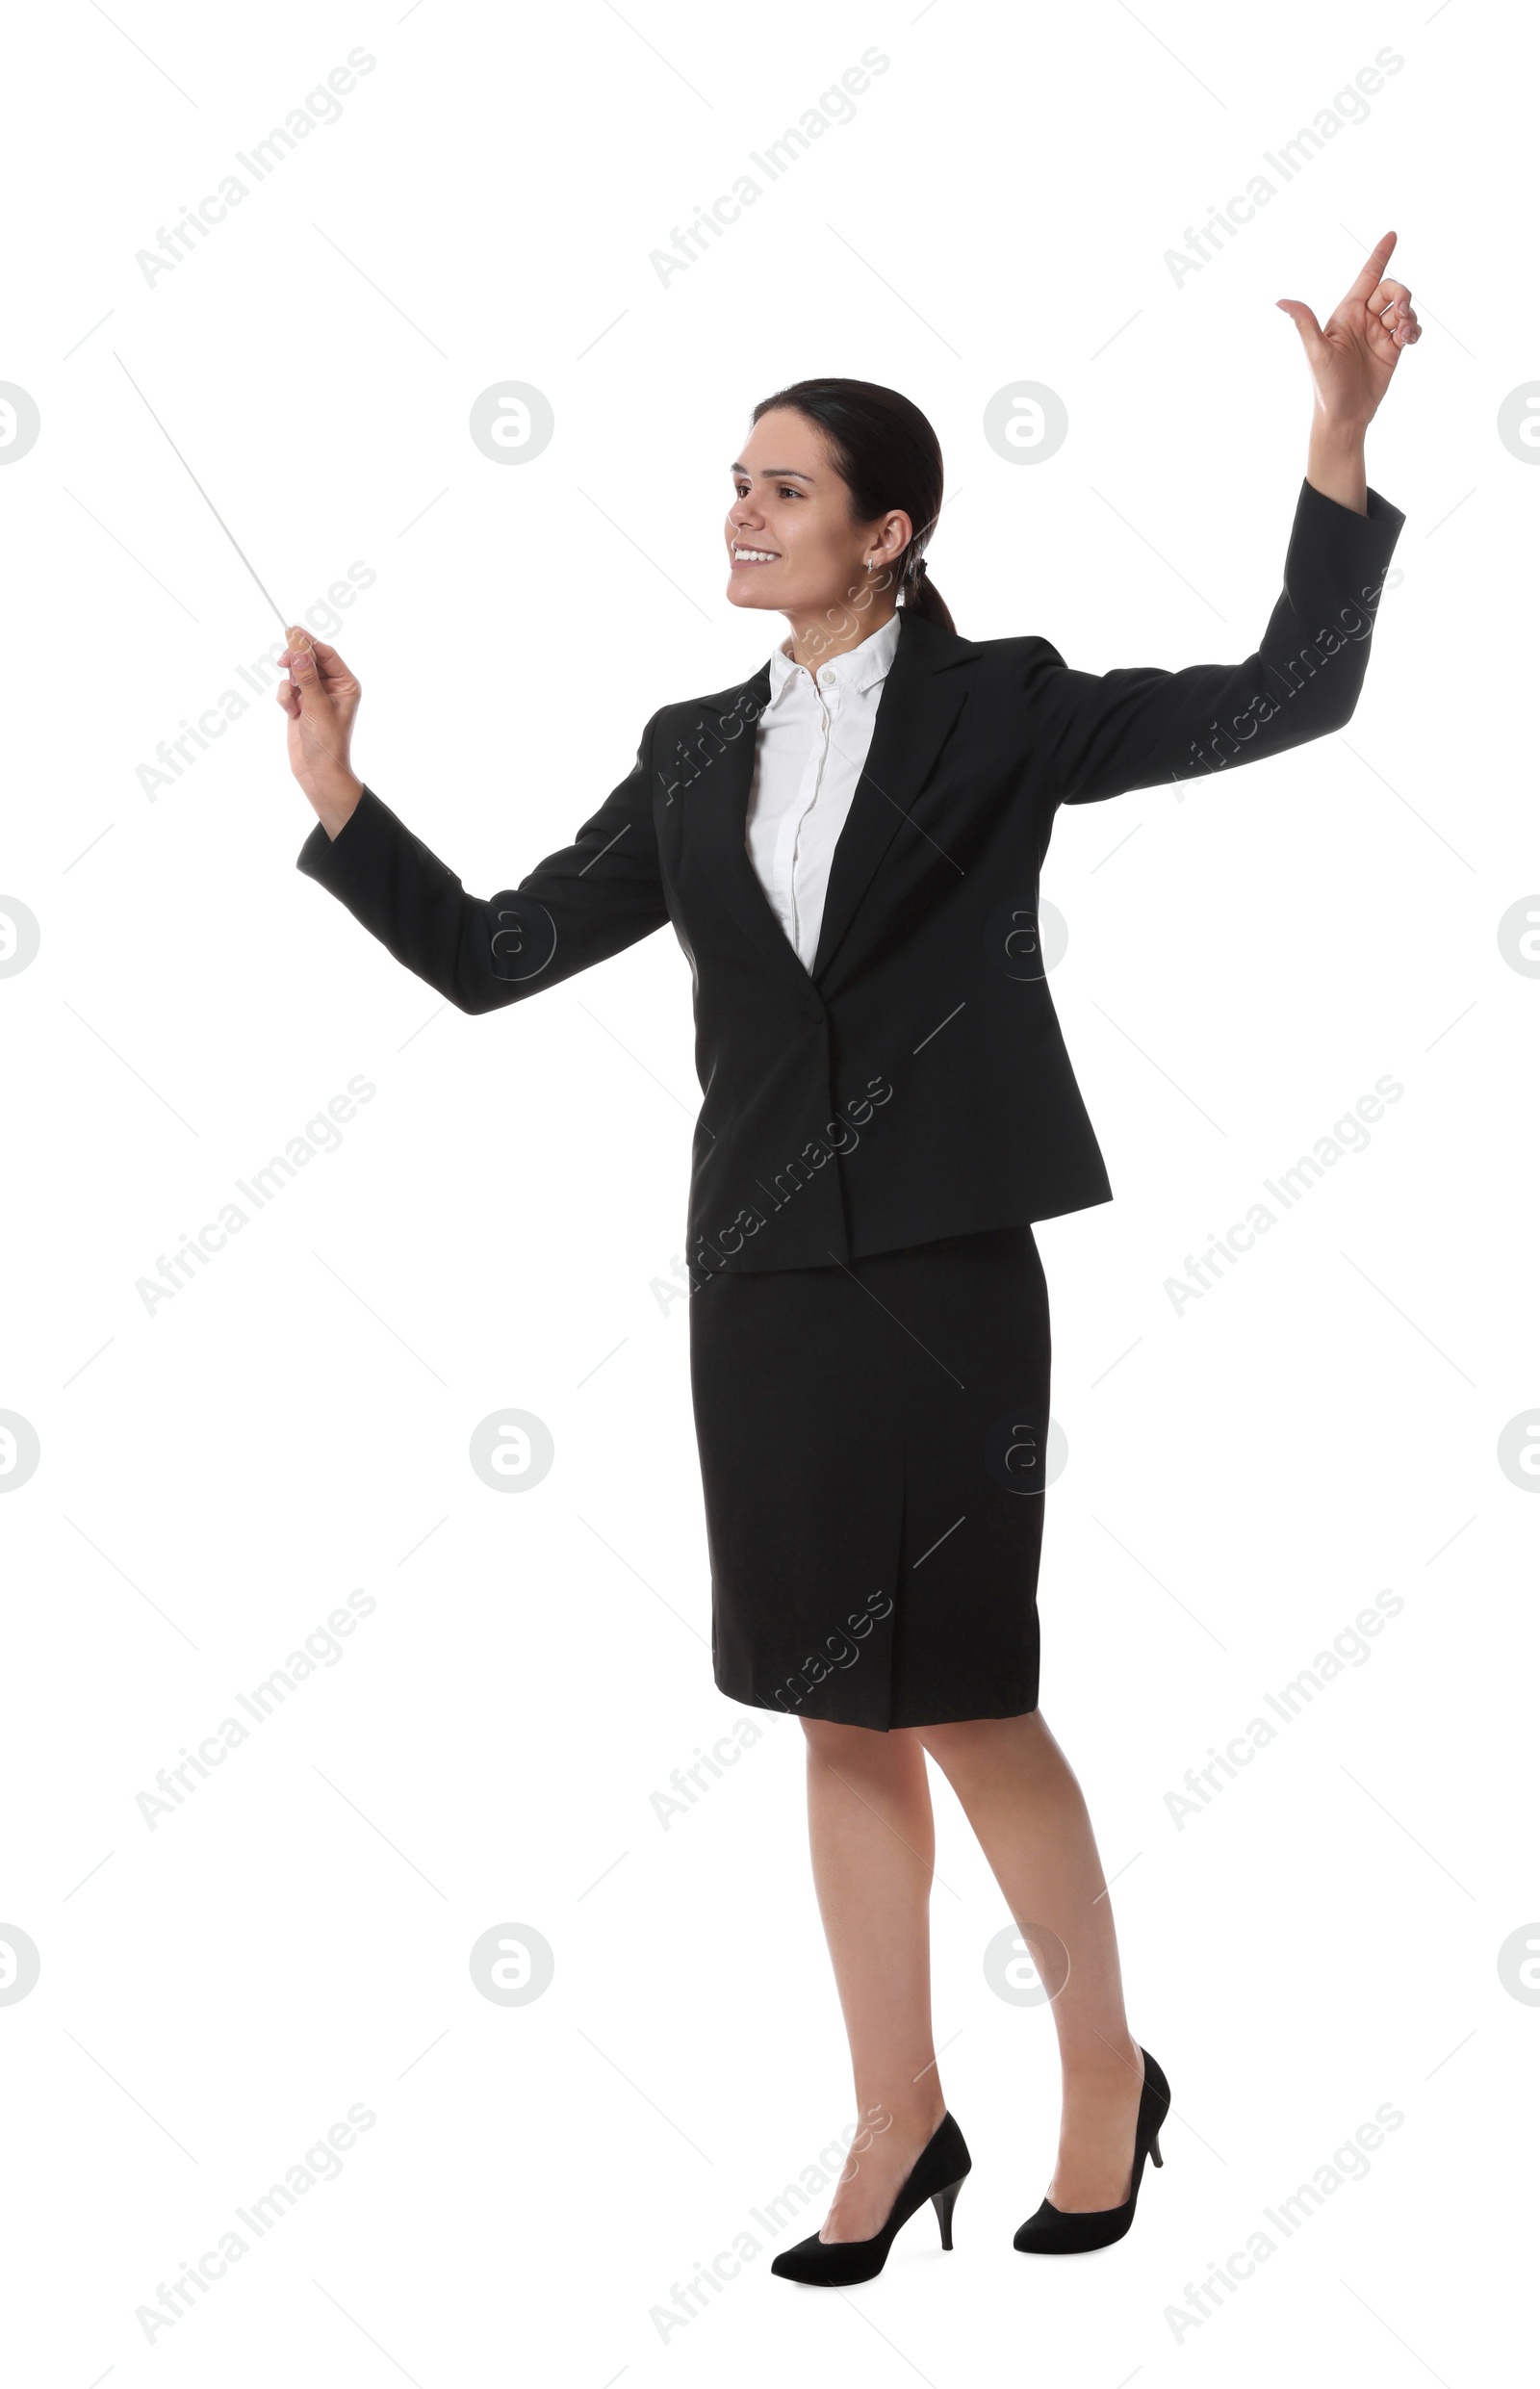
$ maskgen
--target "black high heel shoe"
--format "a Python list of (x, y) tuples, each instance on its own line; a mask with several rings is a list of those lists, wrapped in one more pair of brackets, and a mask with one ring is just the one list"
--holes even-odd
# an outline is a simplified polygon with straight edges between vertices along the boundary
[(1144, 2077), (1137, 2120), (1130, 2193), (1124, 2203), (1116, 2208), (1078, 2213), (1063, 2213), (1045, 2198), (1037, 2212), (1018, 2228), (1012, 2244), (1017, 2251), (1042, 2253), (1084, 2253), (1112, 2244), (1126, 2234), (1133, 2221), (1145, 2156), (1158, 2168), (1163, 2165), (1158, 2136), (1170, 2105), (1169, 2086), (1160, 2065), (1142, 2048)]
[(843, 2287), (866, 2280), (881, 2273), (898, 2229), (930, 2198), (936, 2207), (943, 2249), (952, 2249), (952, 2214), (958, 2192), (971, 2166), (971, 2159), (960, 2128), (949, 2111), (923, 2149), (899, 2192), (886, 2222), (878, 2234), (865, 2240), (825, 2242), (814, 2234), (777, 2255), (770, 2270), (777, 2275), (806, 2283)]

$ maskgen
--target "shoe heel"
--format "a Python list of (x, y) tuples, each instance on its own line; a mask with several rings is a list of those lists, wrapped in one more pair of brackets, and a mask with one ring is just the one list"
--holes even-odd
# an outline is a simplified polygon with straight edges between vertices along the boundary
[(1157, 2168), (1161, 2168), (1164, 2162), (1160, 2149), (1159, 2137), (1158, 2133), (1152, 2138), (1149, 2147), (1149, 2154), (1152, 2164)]
[(943, 2250), (951, 2250), (953, 2247), (952, 2221), (954, 2207), (963, 2177), (931, 2196), (937, 2216)]

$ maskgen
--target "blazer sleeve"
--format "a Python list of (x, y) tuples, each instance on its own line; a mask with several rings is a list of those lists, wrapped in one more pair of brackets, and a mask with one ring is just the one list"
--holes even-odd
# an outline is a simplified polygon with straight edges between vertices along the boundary
[(1060, 802), (1083, 804), (1170, 780), (1196, 779), (1291, 748), (1344, 726), (1354, 711), (1367, 665), (1375, 609), (1404, 515), (1371, 489), (1363, 517), (1303, 482), (1300, 489), (1285, 563), (1283, 587), (1257, 650), (1237, 664), (1195, 665), (1175, 671), (1135, 666), (1097, 675), (1070, 669), (1048, 641), (1034, 641), (1023, 681), (1034, 744), (1045, 744)]
[(655, 713), (644, 728), (632, 768), (565, 847), (540, 861), (517, 886), (483, 899), (466, 893), (461, 882), (368, 785), (335, 840), (318, 820), (296, 857), (297, 869), (328, 889), (397, 959), (467, 1014), (480, 1014), (518, 1001), (605, 960), (662, 926), (669, 916), (661, 878), (652, 807), (652, 749)]

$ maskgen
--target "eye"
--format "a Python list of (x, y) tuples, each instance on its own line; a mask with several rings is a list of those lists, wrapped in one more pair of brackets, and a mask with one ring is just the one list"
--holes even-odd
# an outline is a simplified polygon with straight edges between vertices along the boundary
[(801, 497), (806, 494), (788, 484), (783, 484), (778, 494), (784, 496)]

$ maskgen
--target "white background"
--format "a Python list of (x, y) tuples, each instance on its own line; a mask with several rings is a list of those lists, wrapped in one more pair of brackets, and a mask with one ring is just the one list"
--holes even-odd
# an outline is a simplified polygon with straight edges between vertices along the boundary
[[(1536, 983), (1500, 950), (1499, 920), (1540, 886), (1527, 712), (1537, 474), (1496, 436), (1500, 401), (1537, 371), (1519, 205), (1536, 62), (1522, 25), (1469, 6), (1242, 11), (835, 7), (313, 5), (297, 13), (66, 0), (10, 26), (7, 325), (0, 373), (37, 401), (41, 436), (5, 468), (6, 895), (40, 922), (37, 961), (0, 985), (10, 1132), (1, 1404), (36, 1428), (41, 1463), (2, 1503), (6, 1923), (40, 1951), (37, 1988), (0, 2011), (13, 2366), (29, 2384), (773, 2381), (814, 2368), (859, 2381), (1491, 2381), (1514, 2327), (1539, 2014), (1500, 1979), (1499, 1948), (1538, 1914), (1530, 1793), (1535, 1506), (1497, 1458), (1536, 1386), (1532, 1192)], [(800, 373), (855, 373), (904, 389), (936, 423), (949, 469), (934, 575), (965, 635), (1047, 634), (1082, 668), (1239, 658), (1272, 605), (1306, 448), (1308, 378), (1279, 295), (1329, 310), (1388, 227), (1425, 325), (1371, 433), (1371, 483), (1407, 514), (1361, 704), (1346, 733), (1240, 774), (1061, 813), (1043, 885), (1069, 936), (1053, 989), (1116, 1200), (1042, 1225), (1066, 1467), (1047, 1499), (1042, 1708), (1086, 1784), (1118, 1915), (1132, 2026), (1170, 2074), (1176, 2109), (1127, 2242), (1062, 2268), (1011, 2250), (1052, 2171), (1057, 2081), (1048, 2011), (997, 1998), (982, 1965), (1007, 1911), (940, 1779), (935, 2001), (944, 2086), (976, 2159), (949, 2258), (921, 2219), (873, 2285), (824, 2299), (770, 2277), (771, 2248), (817, 2227), (828, 2194), (775, 2237), (750, 2219), (853, 2120), (845, 2046), (806, 1862), (800, 1732), (778, 1715), (666, 1830), (653, 1797), (742, 1717), (710, 1681), (708, 1579), (678, 1284), (694, 1103), (688, 971), (669, 933), (513, 1012), (474, 1020), (444, 1006), (293, 866), (308, 825), (273, 704), (239, 680), (279, 629), (114, 358), (139, 380), (286, 611), (304, 611), (355, 561), (374, 572), (336, 637), (363, 682), (359, 769), (476, 893), (515, 883), (619, 782), (656, 706), (746, 677), (784, 629), (729, 606), (720, 526), (752, 403)], [(346, 1645), (152, 1831), (138, 1800), (358, 1586), (377, 1604)], [(1167, 1799), (1387, 1586), (1404, 1605), (1358, 1663), (1180, 1828)], [(358, 2101), (376, 2119), (342, 2164), (150, 2345), (137, 2315)], [(889, 62), (855, 109), (667, 286), (650, 258), (871, 47)], [(360, 1072), (374, 1099), (174, 1297), (148, 1314), (137, 1286)], [(1178, 1313), (1167, 1286), (1387, 1073), (1403, 1096), (1218, 1285)], [(169, 272), (135, 260), (358, 46), (375, 61), (350, 97)], [(1402, 65), (1210, 263), (1177, 282), (1166, 257), (1385, 48)], [(538, 460), (494, 465), (467, 436), (471, 402), (502, 375), (548, 395), (556, 434)], [(984, 406), (1014, 376), (1055, 388), (1071, 426), (1056, 457), (1008, 464), (983, 439)], [(472, 1473), (471, 1430), (504, 1404), (549, 1424), (556, 1465), (517, 1499)], [(478, 1994), (468, 1953), (498, 1923), (535, 1927), (556, 1956), (551, 1989), (519, 2008)], [(1264, 2220), (1387, 2101), (1403, 2122), (1288, 2239)], [(249, 709), (151, 799), (139, 768), (229, 687)], [(1261, 2228), (1277, 2247), (1204, 2321), (1187, 2292)], [(673, 2293), (747, 2230), (759, 2245), (689, 2321)]]

